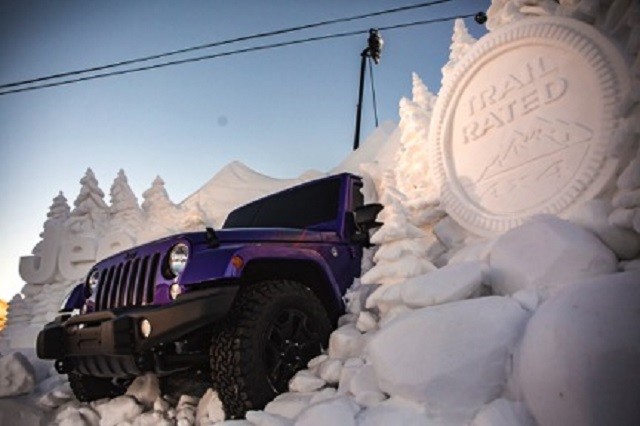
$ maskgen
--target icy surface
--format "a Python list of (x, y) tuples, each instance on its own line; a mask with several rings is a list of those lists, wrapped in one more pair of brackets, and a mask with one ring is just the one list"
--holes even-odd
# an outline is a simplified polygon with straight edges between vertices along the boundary
[(640, 393), (640, 309), (640, 270), (586, 279), (577, 282), (543, 304), (531, 319), (526, 330), (516, 365), (519, 378), (525, 401), (540, 426), (560, 424), (640, 424), (640, 407), (637, 403), (637, 397)]
[(493, 290), (499, 294), (511, 294), (524, 289), (536, 290), (544, 299), (575, 281), (583, 278), (615, 272), (617, 268), (617, 260), (614, 254), (592, 233), (576, 225), (553, 216), (538, 216), (527, 223), (506, 233), (497, 239), (490, 252), (490, 268), (488, 277)]

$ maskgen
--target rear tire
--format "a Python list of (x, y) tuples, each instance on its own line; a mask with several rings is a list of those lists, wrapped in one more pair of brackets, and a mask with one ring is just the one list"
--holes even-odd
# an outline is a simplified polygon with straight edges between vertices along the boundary
[(261, 409), (278, 394), (287, 390), (289, 381), (297, 371), (305, 368), (309, 360), (318, 355), (326, 345), (331, 329), (331, 323), (322, 304), (312, 291), (298, 282), (281, 280), (263, 282), (241, 289), (233, 308), (228, 325), (212, 339), (210, 354), (213, 385), (224, 406), (227, 418), (242, 418), (248, 410)]
[(111, 398), (119, 396), (125, 393), (127, 386), (124, 384), (117, 384), (112, 381), (112, 379), (89, 376), (78, 373), (69, 373), (68, 376), (70, 386), (76, 398), (82, 402), (88, 402), (104, 398)]

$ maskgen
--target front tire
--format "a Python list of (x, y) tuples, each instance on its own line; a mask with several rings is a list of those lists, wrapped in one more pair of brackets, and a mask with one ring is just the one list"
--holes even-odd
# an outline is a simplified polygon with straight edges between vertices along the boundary
[(242, 418), (248, 410), (261, 409), (279, 393), (286, 391), (290, 380), (297, 371), (305, 368), (309, 360), (318, 355), (326, 345), (331, 329), (331, 324), (325, 309), (313, 292), (298, 282), (281, 280), (262, 282), (242, 289), (238, 296), (233, 309), (229, 325), (213, 338), (210, 353), (213, 384), (224, 406), (227, 418)]

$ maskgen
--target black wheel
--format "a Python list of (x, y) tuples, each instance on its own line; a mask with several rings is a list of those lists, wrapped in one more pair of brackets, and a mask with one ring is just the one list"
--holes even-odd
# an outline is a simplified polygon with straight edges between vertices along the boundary
[(69, 373), (68, 376), (70, 386), (76, 398), (82, 402), (88, 402), (104, 398), (112, 398), (124, 394), (127, 388), (126, 384), (118, 384), (113, 382), (112, 379), (89, 376), (77, 373)]
[(211, 352), (211, 367), (213, 384), (224, 406), (227, 418), (242, 418), (248, 410), (262, 409), (277, 394), (287, 390), (289, 380), (326, 346), (331, 326), (326, 310), (316, 296), (307, 288), (299, 283), (290, 281), (266, 281), (242, 289), (234, 306), (229, 325), (212, 339)]

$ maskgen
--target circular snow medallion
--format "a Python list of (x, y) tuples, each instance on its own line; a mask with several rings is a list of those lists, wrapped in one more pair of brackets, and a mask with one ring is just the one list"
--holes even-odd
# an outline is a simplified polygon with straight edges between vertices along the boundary
[(521, 223), (525, 218), (538, 213), (564, 214), (573, 206), (598, 194), (616, 172), (617, 161), (608, 157), (616, 124), (616, 110), (630, 84), (629, 70), (617, 48), (593, 27), (567, 18), (545, 17), (527, 19), (502, 27), (479, 40), (455, 68), (449, 82), (441, 91), (435, 109), (429, 137), (429, 162), (442, 191), (441, 201), (449, 214), (467, 229), (481, 235), (491, 235), (505, 231)]

